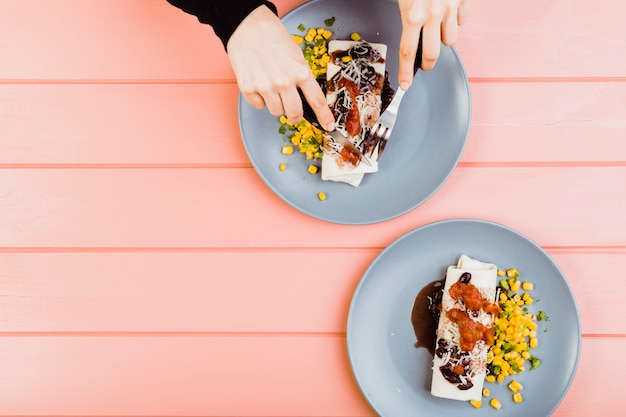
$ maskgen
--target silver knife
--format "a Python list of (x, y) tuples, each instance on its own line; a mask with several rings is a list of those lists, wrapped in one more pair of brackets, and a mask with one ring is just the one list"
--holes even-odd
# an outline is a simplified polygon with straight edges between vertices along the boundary
[(312, 108), (306, 100), (301, 90), (298, 89), (303, 106), (304, 118), (317, 128), (326, 132), (332, 136), (334, 140), (340, 144), (345, 148), (361, 162), (371, 167), (371, 163), (355, 145), (349, 140), (338, 130), (328, 131), (323, 128), (319, 122)]

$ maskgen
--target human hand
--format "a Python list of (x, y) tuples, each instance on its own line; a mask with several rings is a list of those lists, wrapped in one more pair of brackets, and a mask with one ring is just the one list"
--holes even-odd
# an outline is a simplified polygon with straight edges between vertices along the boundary
[(334, 130), (334, 118), (324, 95), (300, 49), (278, 17), (265, 6), (260, 6), (245, 18), (229, 39), (227, 49), (231, 65), (235, 73), (240, 90), (253, 107), (261, 109), (266, 106), (272, 115), (277, 116), (285, 115), (292, 123), (299, 123), (303, 116), (303, 106), (297, 89), (300, 89), (316, 114), (321, 125), (328, 130)]
[(458, 27), (466, 22), (470, 0), (398, 0), (402, 23), (402, 32), (399, 51), (399, 67), (398, 78), (400, 86), (404, 90), (409, 88), (414, 76), (413, 67), (420, 36), (422, 36), (422, 70), (428, 70), (433, 69), (440, 54), (440, 44), (451, 45), (457, 40), (458, 32)]

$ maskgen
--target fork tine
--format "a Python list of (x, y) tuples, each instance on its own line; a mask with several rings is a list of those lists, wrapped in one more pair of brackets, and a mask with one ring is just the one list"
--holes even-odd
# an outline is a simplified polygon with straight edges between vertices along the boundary
[(385, 149), (387, 142), (387, 140), (384, 140), (380, 142), (378, 146), (378, 151), (377, 158), (376, 160), (378, 161), (381, 155)]
[(384, 150), (391, 134), (392, 129), (387, 127), (384, 132), (384, 133), (381, 137), (377, 145), (378, 151), (376, 159), (376, 161), (378, 161)]
[(377, 132), (380, 126), (377, 122), (376, 122), (369, 132), (365, 140), (364, 146), (364, 150), (366, 150), (368, 154), (368, 158), (372, 157), (375, 150), (377, 148), (378, 142)]

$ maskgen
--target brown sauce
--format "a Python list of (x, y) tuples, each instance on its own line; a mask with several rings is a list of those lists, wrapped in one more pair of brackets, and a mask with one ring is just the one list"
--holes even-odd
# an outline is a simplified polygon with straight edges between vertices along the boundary
[(438, 324), (429, 308), (429, 297), (432, 297), (436, 290), (443, 287), (444, 280), (438, 280), (430, 283), (420, 290), (415, 299), (411, 315), (411, 320), (416, 338), (417, 342), (415, 344), (415, 348), (425, 348), (434, 356), (436, 344), (436, 332)]

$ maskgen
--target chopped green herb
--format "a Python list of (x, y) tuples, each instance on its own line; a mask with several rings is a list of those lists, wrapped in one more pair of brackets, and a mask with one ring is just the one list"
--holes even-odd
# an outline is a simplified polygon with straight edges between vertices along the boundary
[(545, 321), (547, 322), (551, 320), (549, 318), (544, 311), (540, 310), (537, 316), (537, 320), (540, 321)]
[(333, 25), (335, 21), (335, 17), (334, 16), (328, 19), (324, 20), (324, 24), (328, 27), (329, 27)]
[(535, 356), (533, 355), (529, 357), (529, 360), (531, 364), (531, 368), (529, 369), (533, 370), (540, 366), (541, 362), (541, 360)]
[(297, 28), (300, 32), (304, 32), (306, 30), (306, 26), (305, 25), (301, 23), (302, 24), (299, 24)]

